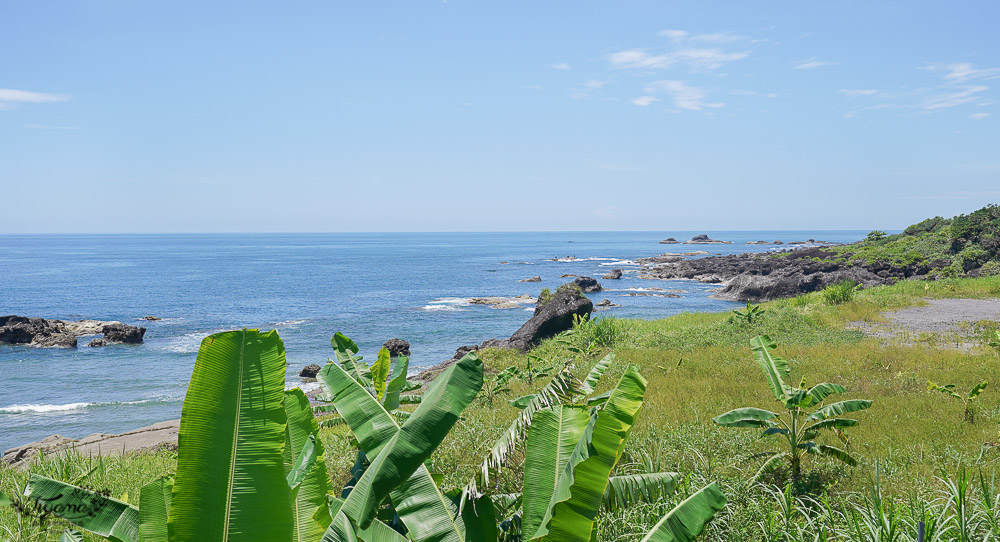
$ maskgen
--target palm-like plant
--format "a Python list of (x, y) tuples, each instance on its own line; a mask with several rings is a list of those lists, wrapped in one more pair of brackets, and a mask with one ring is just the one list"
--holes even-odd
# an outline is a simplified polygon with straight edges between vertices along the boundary
[(738, 408), (713, 418), (718, 425), (729, 427), (752, 427), (764, 429), (763, 435), (780, 435), (785, 445), (783, 450), (767, 453), (770, 457), (758, 471), (758, 475), (775, 462), (785, 458), (789, 463), (794, 481), (800, 479), (802, 458), (805, 453), (826, 455), (853, 466), (858, 462), (847, 450), (815, 442), (823, 429), (833, 431), (845, 444), (848, 438), (842, 429), (857, 425), (857, 420), (840, 417), (845, 414), (867, 409), (872, 405), (872, 401), (854, 399), (824, 405), (827, 397), (847, 391), (841, 384), (821, 383), (807, 389), (792, 387), (785, 383), (790, 374), (789, 363), (771, 352), (777, 345), (766, 335), (753, 337), (750, 342), (755, 359), (764, 372), (775, 400), (783, 405), (784, 413), (779, 413), (753, 407)]
[(766, 311), (759, 305), (755, 305), (748, 301), (745, 310), (732, 310), (733, 316), (730, 317), (730, 322), (740, 321), (747, 324), (751, 324), (762, 316)]
[(939, 385), (933, 382), (929, 382), (928, 389), (941, 392), (962, 402), (964, 406), (964, 419), (970, 423), (975, 423), (975, 416), (978, 409), (978, 403), (977, 399), (988, 385), (988, 381), (984, 380), (972, 388), (968, 394), (964, 396), (955, 392), (956, 384)]

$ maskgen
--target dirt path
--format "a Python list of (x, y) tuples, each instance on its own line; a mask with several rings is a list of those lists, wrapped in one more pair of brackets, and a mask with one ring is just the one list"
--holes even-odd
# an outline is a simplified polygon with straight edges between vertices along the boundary
[(982, 321), (1000, 321), (1000, 299), (927, 299), (926, 305), (882, 313), (887, 323), (854, 322), (850, 327), (861, 330), (870, 336), (910, 344), (921, 342), (933, 342), (937, 346), (951, 347), (969, 350), (982, 344), (972, 336), (974, 329), (971, 324)]

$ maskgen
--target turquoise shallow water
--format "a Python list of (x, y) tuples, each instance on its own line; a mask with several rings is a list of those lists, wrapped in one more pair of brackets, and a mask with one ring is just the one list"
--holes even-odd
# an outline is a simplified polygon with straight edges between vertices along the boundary
[[(0, 450), (56, 433), (76, 438), (95, 432), (120, 432), (178, 416), (200, 340), (210, 333), (247, 326), (278, 330), (287, 347), (289, 386), (299, 385), (298, 370), (309, 362), (323, 364), (332, 353), (328, 339), (338, 330), (353, 338), (369, 356), (386, 340), (397, 336), (411, 342), (412, 366), (430, 365), (449, 358), (458, 346), (509, 336), (530, 316), (529, 307), (501, 310), (465, 304), (467, 297), (533, 295), (569, 280), (558, 277), (567, 273), (599, 277), (614, 267), (627, 270), (621, 281), (603, 281), (608, 290), (591, 296), (595, 301), (606, 298), (623, 305), (598, 314), (652, 319), (687, 311), (724, 311), (738, 304), (708, 298), (714, 287), (689, 281), (652, 281), (636, 279), (633, 259), (669, 251), (703, 250), (725, 254), (773, 248), (743, 243), (756, 239), (855, 241), (868, 233), (859, 231), (774, 232), (395, 233), (339, 234), (125, 235), (56, 235), (0, 236), (0, 313), (52, 318), (116, 320), (148, 327), (145, 345), (87, 348), (83, 337), (77, 350), (0, 346)], [(665, 236), (687, 239), (697, 233), (735, 242), (731, 245), (658, 245)], [(681, 298), (629, 297), (630, 289), (655, 287), (683, 289)], [(518, 283), (518, 279), (541, 275), (542, 283)], [(162, 317), (158, 322), (136, 322), (144, 314)], [(565, 255), (580, 258), (576, 261), (548, 261)]]

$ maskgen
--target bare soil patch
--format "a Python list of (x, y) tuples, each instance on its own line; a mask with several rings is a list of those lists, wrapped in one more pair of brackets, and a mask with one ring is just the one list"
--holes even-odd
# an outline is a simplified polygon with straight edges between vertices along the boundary
[(887, 321), (883, 323), (853, 322), (850, 327), (863, 331), (867, 335), (883, 339), (889, 342), (900, 342), (904, 344), (929, 344), (933, 346), (949, 347), (970, 350), (980, 345), (980, 341), (974, 339), (975, 323), (985, 321), (1000, 321), (1000, 299), (926, 299), (924, 305), (882, 313)]

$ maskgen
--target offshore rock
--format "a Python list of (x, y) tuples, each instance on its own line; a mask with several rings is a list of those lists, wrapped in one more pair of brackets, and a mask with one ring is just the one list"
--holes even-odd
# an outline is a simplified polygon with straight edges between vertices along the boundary
[(140, 327), (132, 326), (116, 322), (102, 326), (102, 332), (104, 335), (104, 340), (109, 343), (140, 344), (143, 342), (143, 337), (146, 331), (146, 327)]
[(410, 345), (408, 341), (397, 338), (392, 338), (381, 345), (388, 350), (392, 358), (401, 355), (408, 357), (410, 356)]
[(613, 280), (617, 279), (621, 279), (623, 273), (622, 269), (612, 269), (611, 271), (603, 276), (602, 279)]
[(309, 364), (300, 371), (299, 376), (305, 378), (315, 378), (318, 373), (322, 368), (316, 364)]
[(603, 289), (599, 282), (595, 279), (590, 277), (582, 276), (577, 278), (573, 281), (584, 293), (594, 293), (602, 291)]
[(542, 280), (540, 276), (533, 276), (533, 277), (525, 279), (520, 279), (519, 282), (527, 283), (532, 282), (541, 282)]
[(732, 241), (712, 240), (708, 235), (704, 234), (694, 236), (694, 237), (688, 241), (685, 241), (684, 244), (732, 244)]
[(141, 343), (145, 328), (125, 325), (119, 322), (90, 320), (68, 321), (11, 315), (9, 316), (0, 316), (0, 344), (18, 344), (39, 347), (52, 347), (73, 348), (77, 347), (77, 337), (82, 336), (104, 334), (105, 342), (134, 342)]

